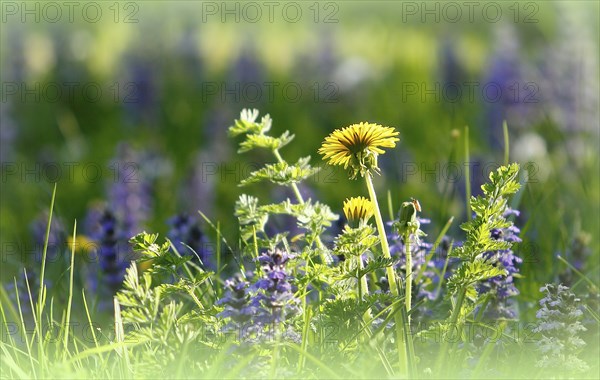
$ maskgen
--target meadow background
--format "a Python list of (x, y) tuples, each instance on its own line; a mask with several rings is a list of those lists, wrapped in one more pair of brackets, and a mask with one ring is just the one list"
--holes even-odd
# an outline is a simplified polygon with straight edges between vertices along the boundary
[[(598, 1), (476, 2), (472, 10), (462, 1), (450, 6), (443, 2), (327, 1), (257, 3), (176, 1), (78, 3), (72, 14), (61, 1), (53, 8), (41, 2), (2, 2), (1, 67), (2, 86), (0, 139), (2, 174), (0, 229), (2, 284), (8, 284), (25, 266), (35, 277), (53, 185), (58, 183), (51, 244), (56, 246), (56, 265), (48, 265), (47, 278), (59, 300), (67, 272), (68, 255), (62, 255), (75, 218), (81, 238), (90, 237), (84, 222), (100, 205), (128, 204), (134, 229), (168, 234), (170, 217), (183, 212), (193, 215), (201, 209), (231, 242), (237, 240), (238, 229), (232, 206), (242, 191), (236, 184), (270, 157), (257, 153), (236, 155), (236, 143), (227, 137), (227, 130), (242, 108), (256, 108), (273, 116), (275, 135), (289, 129), (297, 138), (284, 152), (291, 161), (310, 154), (323, 169), (302, 191), (325, 202), (339, 213), (345, 197), (364, 193), (363, 184), (348, 180), (344, 172), (321, 164), (316, 152), (323, 138), (333, 130), (363, 120), (393, 126), (400, 131), (400, 146), (380, 159), (385, 176), (376, 179), (376, 187), (383, 196), (389, 190), (394, 204), (414, 196), (421, 202), (424, 217), (433, 220), (427, 233), (434, 238), (450, 216), (465, 221), (465, 126), (469, 128), (470, 166), (474, 194), (492, 169), (504, 163), (503, 120), (509, 125), (511, 160), (521, 163), (528, 176), (517, 202), (522, 213), (516, 223), (522, 230), (523, 242), (514, 250), (524, 259), (518, 284), (521, 318), (534, 319), (540, 285), (558, 281), (583, 290), (586, 284), (555, 256), (559, 253), (597, 284), (599, 276), (599, 144)], [(82, 248), (74, 286), (85, 287), (96, 262)], [(246, 191), (279, 199), (289, 196), (274, 187), (254, 186)], [(460, 236), (456, 221), (450, 231)], [(203, 230), (210, 242), (211, 229)]]

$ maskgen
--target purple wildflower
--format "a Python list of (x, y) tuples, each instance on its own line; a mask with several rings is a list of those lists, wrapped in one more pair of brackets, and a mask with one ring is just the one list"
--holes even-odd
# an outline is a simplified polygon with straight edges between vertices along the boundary
[[(262, 67), (254, 48), (252, 41), (246, 45), (232, 65), (230, 77), (232, 78), (233, 82), (228, 84), (229, 88), (241, 85), (242, 86), (251, 83), (261, 82), (264, 75)], [(243, 100), (247, 101), (249, 100), (245, 99)]]
[(260, 306), (257, 318), (257, 322), (266, 324), (279, 323), (286, 320), (300, 312), (299, 299), (294, 296), (293, 288), (288, 279), (288, 275), (285, 266), (289, 259), (294, 257), (281, 250), (274, 250), (262, 254), (258, 259), (264, 276), (253, 285), (253, 289), (257, 291), (254, 301)]
[(142, 163), (146, 160), (140, 153), (134, 150), (126, 144), (121, 144), (118, 149), (118, 158), (112, 162), (115, 168), (116, 176), (115, 181), (109, 189), (109, 205), (114, 212), (115, 216), (121, 223), (121, 231), (128, 239), (141, 231), (142, 224), (147, 220), (151, 211), (151, 183), (147, 177), (147, 172), (143, 170)]
[(98, 266), (96, 269), (96, 277), (91, 283), (99, 301), (98, 306), (99, 310), (109, 310), (112, 304), (112, 298), (121, 287), (127, 267), (131, 264), (131, 253), (128, 241), (128, 237), (121, 228), (113, 212), (105, 210), (99, 220), (93, 237), (97, 244), (96, 250), (96, 254)]
[(490, 143), (495, 146), (503, 146), (503, 122), (507, 120), (508, 126), (521, 127), (533, 124), (532, 116), (538, 111), (534, 107), (539, 103), (537, 87), (531, 76), (530, 69), (525, 65), (520, 56), (521, 49), (517, 33), (514, 27), (507, 25), (503, 25), (496, 30), (496, 49), (492, 55), (484, 80), (483, 100), (486, 107), (486, 122), (490, 138)]
[[(591, 235), (583, 231), (577, 231), (573, 233), (574, 236), (564, 253), (561, 253), (568, 261), (572, 263), (573, 267), (582, 273), (586, 273), (586, 264), (592, 253), (592, 249), (590, 247), (591, 239)], [(575, 281), (577, 277), (571, 269), (567, 267), (559, 276), (560, 281), (567, 286), (571, 286)]]
[(249, 283), (241, 278), (239, 275), (225, 281), (226, 292), (223, 298), (222, 298), (217, 301), (217, 305), (223, 305), (225, 309), (218, 316), (222, 318), (230, 318), (231, 320), (227, 327), (241, 327), (246, 323), (250, 321), (257, 312), (257, 308), (252, 301), (250, 292), (249, 291)]
[(444, 99), (451, 101), (455, 99), (461, 99), (461, 92), (460, 88), (466, 80), (466, 74), (465, 69), (456, 50), (455, 43), (449, 38), (444, 38), (439, 48), (440, 63), (439, 74), (442, 83), (442, 87), (448, 91), (445, 94)]
[(126, 113), (126, 118), (128, 122), (134, 125), (151, 123), (156, 120), (158, 107), (155, 106), (159, 101), (158, 97), (160, 92), (157, 83), (157, 74), (158, 70), (148, 57), (131, 57), (126, 64), (125, 73), (126, 79), (122, 82), (127, 84), (121, 89), (123, 92), (123, 102)]
[(277, 332), (284, 334), (286, 338), (295, 340), (299, 337), (289, 326), (281, 325), (301, 312), (300, 301), (294, 294), (294, 289), (289, 280), (285, 265), (292, 256), (279, 250), (262, 253), (258, 260), (264, 275), (251, 284), (237, 277), (226, 281), (227, 290), (225, 296), (217, 301), (217, 305), (224, 305), (225, 309), (218, 316), (231, 319), (224, 329), (230, 331), (237, 328), (241, 340), (248, 342), (252, 339), (254, 341), (263, 341), (272, 339)]

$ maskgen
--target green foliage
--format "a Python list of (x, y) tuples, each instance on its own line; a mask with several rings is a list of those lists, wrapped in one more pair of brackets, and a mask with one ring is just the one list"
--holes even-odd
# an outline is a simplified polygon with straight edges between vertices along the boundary
[(339, 255), (358, 256), (368, 251), (379, 243), (379, 238), (375, 235), (376, 231), (372, 226), (368, 225), (359, 226), (358, 228), (352, 228), (347, 225), (344, 229), (342, 234), (336, 238), (334, 251)]
[(482, 254), (510, 248), (512, 244), (506, 241), (494, 240), (492, 236), (492, 230), (510, 227), (513, 224), (505, 219), (504, 214), (507, 208), (507, 196), (514, 194), (520, 187), (517, 178), (519, 168), (518, 164), (512, 164), (507, 167), (501, 167), (490, 174), (490, 182), (482, 185), (483, 195), (471, 198), (470, 202), (472, 211), (475, 215), (472, 219), (462, 224), (461, 228), (466, 232), (466, 239), (463, 245), (453, 250), (453, 256), (465, 261), (448, 282), (453, 284), (454, 293), (459, 288), (468, 288), (478, 281), (499, 275), (498, 271), (494, 269), (493, 263), (485, 260), (481, 257)]
[(393, 265), (394, 261), (392, 258), (386, 258), (381, 256), (377, 256), (368, 260), (365, 266), (361, 269), (352, 268), (351, 270), (347, 270), (344, 276), (346, 278), (357, 278), (381, 271)]
[(264, 227), (268, 220), (268, 213), (264, 212), (258, 204), (258, 198), (244, 194), (242, 194), (236, 202), (234, 215), (237, 217), (240, 225), (241, 235), (244, 240), (248, 240), (258, 232), (264, 232)]
[(315, 174), (319, 169), (309, 166), (310, 156), (301, 158), (293, 165), (286, 162), (280, 155), (278, 150), (290, 142), (293, 137), (287, 131), (277, 138), (265, 134), (271, 130), (272, 120), (268, 114), (257, 123), (258, 110), (243, 109), (239, 118), (229, 130), (231, 136), (245, 135), (245, 140), (241, 142), (239, 152), (246, 152), (255, 148), (265, 148), (270, 150), (278, 162), (271, 164), (267, 164), (262, 168), (250, 173), (249, 177), (242, 180), (240, 184), (242, 186), (263, 181), (269, 181), (276, 184), (290, 187), (295, 192), (297, 204), (288, 199), (278, 204), (271, 204), (259, 205), (259, 199), (250, 195), (242, 194), (236, 203), (235, 214), (239, 221), (241, 238), (247, 243), (245, 251), (256, 253), (259, 248), (275, 249), (281, 243), (285, 244), (285, 238), (287, 232), (270, 237), (265, 234), (265, 227), (270, 215), (282, 214), (296, 217), (298, 226), (306, 232), (303, 237), (305, 253), (309, 256), (319, 254), (324, 262), (331, 262), (329, 251), (322, 243), (320, 236), (338, 217), (327, 205), (309, 199), (305, 201), (300, 193), (297, 184)]
[(466, 262), (462, 263), (448, 280), (447, 283), (449, 294), (455, 294), (462, 290), (466, 290), (466, 294), (469, 299), (474, 302), (476, 301), (478, 295), (475, 286), (477, 283), (486, 279), (502, 275), (506, 275), (506, 271), (503, 269), (493, 265), (494, 263), (477, 256), (472, 262)]
[(249, 110), (251, 109), (243, 109), (240, 115), (240, 119), (234, 121), (234, 125), (229, 128), (229, 134), (232, 136), (237, 136), (243, 134), (263, 134), (267, 132), (271, 129), (272, 124), (272, 120), (269, 115), (264, 115), (260, 123), (256, 123), (259, 113), (258, 109)]
[(452, 256), (458, 258), (462, 261), (460, 265), (447, 281), (448, 287), (448, 296), (458, 296), (457, 300), (453, 305), (453, 311), (448, 323), (453, 324), (464, 321), (465, 317), (480, 301), (476, 286), (479, 282), (494, 277), (506, 274), (505, 270), (494, 265), (494, 261), (487, 259), (483, 256), (486, 252), (493, 252), (510, 248), (512, 243), (492, 239), (492, 230), (510, 227), (512, 223), (503, 217), (508, 206), (508, 201), (507, 197), (515, 193), (520, 188), (517, 178), (519, 170), (518, 164), (512, 164), (498, 168), (495, 172), (490, 173), (489, 182), (482, 186), (483, 195), (476, 197), (471, 197), (470, 202), (474, 217), (460, 226), (466, 233), (466, 238), (462, 246), (452, 251)]
[[(187, 276), (183, 275), (188, 260), (182, 258), (171, 251), (169, 242), (157, 244), (158, 234), (141, 233), (131, 239), (137, 252), (141, 254), (140, 261), (152, 260), (152, 267), (140, 274), (135, 263), (128, 268), (122, 290), (118, 293), (116, 298), (121, 308), (121, 318), (126, 334), (124, 338), (126, 342), (140, 343), (129, 352), (136, 358), (136, 365), (133, 371), (139, 375), (152, 376), (158, 375), (165, 376), (182, 364), (182, 360), (188, 360), (186, 366), (191, 366), (199, 370), (204, 369), (198, 366), (201, 362), (195, 361), (188, 355), (181, 357), (183, 352), (209, 351), (217, 348), (206, 333), (206, 326), (218, 326), (219, 321), (215, 317), (219, 309), (211, 303), (207, 304), (200, 299), (208, 290), (207, 284), (212, 273), (201, 271), (192, 276), (192, 270), (186, 270)], [(173, 275), (172, 281), (168, 281), (168, 274)]]
[(455, 256), (461, 259), (471, 261), (477, 256), (485, 252), (502, 250), (510, 248), (511, 244), (507, 242), (492, 239), (492, 230), (506, 228), (513, 224), (504, 218), (504, 213), (507, 208), (507, 197), (517, 192), (520, 186), (517, 180), (519, 169), (519, 164), (512, 164), (508, 166), (503, 166), (490, 174), (489, 178), (490, 182), (482, 185), (483, 196), (474, 197), (470, 199), (471, 210), (476, 215), (470, 220), (462, 224), (461, 228), (466, 232), (466, 239), (462, 247), (459, 247), (453, 251)]
[(293, 183), (298, 183), (309, 178), (318, 172), (320, 168), (314, 168), (309, 165), (310, 157), (304, 157), (299, 159), (297, 163), (291, 165), (285, 162), (281, 162), (273, 164), (266, 164), (265, 167), (251, 173), (248, 178), (243, 179), (239, 186), (243, 186), (256, 183), (263, 181), (269, 181), (276, 184), (283, 185), (289, 185)]
[(243, 153), (258, 148), (268, 149), (274, 151), (278, 150), (288, 144), (293, 140), (294, 136), (287, 131), (278, 137), (269, 136), (265, 134), (270, 131), (272, 124), (272, 120), (269, 115), (265, 115), (260, 122), (256, 122), (258, 115), (258, 110), (255, 109), (251, 110), (245, 109), (241, 111), (240, 120), (236, 120), (234, 125), (229, 128), (229, 135), (234, 136), (245, 134), (245, 140), (241, 143), (237, 153)]

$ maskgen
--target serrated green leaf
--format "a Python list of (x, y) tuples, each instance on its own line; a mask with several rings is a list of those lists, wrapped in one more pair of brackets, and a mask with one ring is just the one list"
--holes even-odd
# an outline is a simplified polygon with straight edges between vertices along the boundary
[(293, 183), (298, 183), (310, 177), (319, 171), (319, 168), (313, 168), (308, 163), (311, 157), (303, 157), (296, 164), (290, 165), (286, 162), (282, 162), (274, 164), (268, 164), (264, 167), (251, 173), (248, 178), (242, 180), (239, 186), (243, 186), (264, 181), (269, 181), (279, 185), (289, 185)]
[(282, 135), (278, 137), (274, 137), (261, 134), (251, 134), (247, 135), (245, 140), (240, 143), (240, 148), (238, 149), (238, 153), (242, 153), (258, 148), (262, 148), (270, 150), (274, 150), (279, 149), (290, 143), (293, 139), (294, 135), (289, 133), (289, 131), (285, 131)]

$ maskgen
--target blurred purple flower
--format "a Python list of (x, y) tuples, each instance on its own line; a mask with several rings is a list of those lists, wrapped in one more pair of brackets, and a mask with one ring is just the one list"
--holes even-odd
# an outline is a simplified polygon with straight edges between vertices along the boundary
[(120, 221), (121, 233), (128, 239), (142, 231), (142, 225), (149, 217), (152, 210), (152, 188), (150, 179), (148, 177), (148, 171), (143, 169), (147, 158), (126, 144), (121, 144), (118, 148), (117, 158), (114, 159), (112, 165), (115, 169), (116, 176), (109, 190), (109, 205), (111, 210), (114, 210), (115, 217)]
[(527, 66), (521, 56), (520, 41), (514, 26), (502, 24), (495, 29), (495, 49), (491, 57), (484, 75), (481, 91), (485, 108), (485, 128), (488, 132), (490, 143), (495, 147), (503, 147), (503, 130), (502, 125), (505, 120), (511, 128), (528, 127), (535, 122), (535, 117), (538, 113), (541, 96), (538, 84), (531, 68)]
[(119, 87), (119, 100), (123, 105), (126, 112), (126, 120), (133, 125), (146, 124), (153, 124), (159, 115), (157, 114), (160, 92), (157, 77), (158, 79), (159, 70), (154, 62), (149, 57), (143, 56), (136, 56), (126, 59), (123, 79), (118, 83)]
[(228, 78), (231, 78), (227, 88), (233, 88), (237, 83), (241, 86), (251, 83), (260, 83), (261, 86), (264, 76), (264, 71), (260, 62), (253, 42), (251, 41), (245, 44), (235, 61), (234, 61)]
[(121, 287), (126, 271), (132, 260), (132, 251), (128, 241), (128, 235), (124, 233), (114, 213), (109, 210), (104, 210), (97, 222), (97, 226), (95, 227), (91, 236), (96, 243), (96, 250), (95, 255), (97, 260), (91, 263), (93, 265), (88, 283), (92, 291), (96, 295), (98, 302), (98, 310), (103, 311), (111, 310), (113, 302), (112, 298)]
[(197, 219), (185, 214), (180, 214), (171, 218), (168, 222), (171, 227), (168, 234), (168, 237), (176, 247), (180, 255), (191, 255), (193, 261), (200, 265), (203, 269), (209, 269), (213, 267), (211, 260), (211, 251), (207, 240), (201, 229)]
[(459, 57), (456, 52), (455, 44), (453, 40), (447, 37), (442, 40), (439, 49), (440, 64), (439, 71), (439, 76), (441, 80), (441, 87), (447, 89), (447, 93), (445, 93), (445, 98), (452, 100), (453, 99), (461, 99), (460, 89), (466, 79), (466, 75), (465, 70)]

